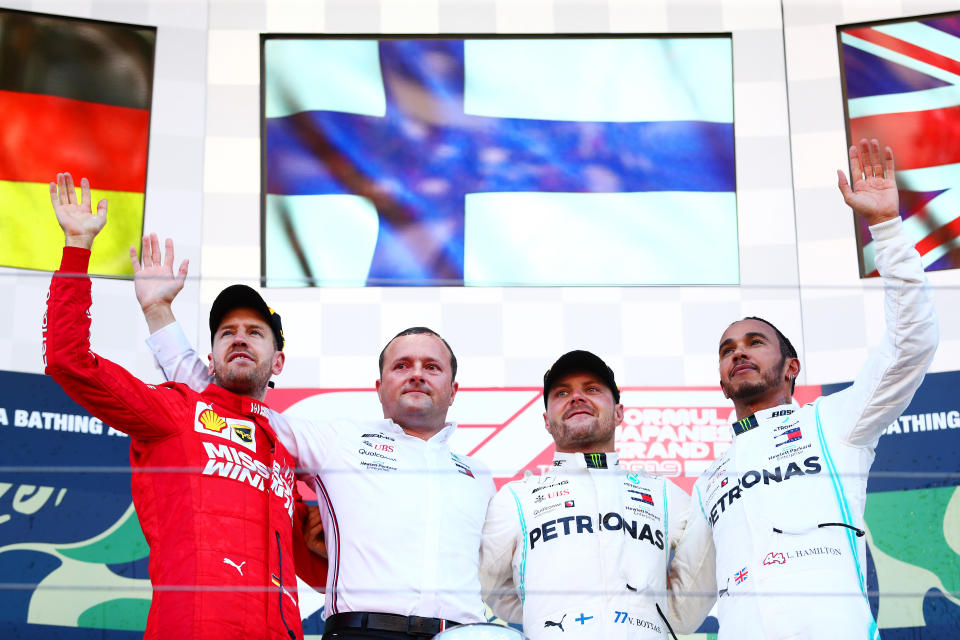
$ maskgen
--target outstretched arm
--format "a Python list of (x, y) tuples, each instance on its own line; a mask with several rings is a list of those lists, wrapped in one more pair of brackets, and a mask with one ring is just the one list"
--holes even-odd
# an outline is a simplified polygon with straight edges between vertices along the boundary
[(151, 334), (147, 342), (167, 380), (185, 383), (196, 391), (202, 391), (211, 381), (208, 368), (190, 344), (172, 311), (172, 302), (182, 289), (188, 272), (189, 260), (182, 260), (176, 275), (173, 271), (174, 260), (174, 242), (166, 238), (164, 255), (162, 260), (159, 241), (156, 233), (143, 237), (141, 256), (143, 260), (138, 262), (135, 247), (130, 247), (130, 257), (134, 273), (135, 292)]
[(852, 446), (873, 447), (884, 428), (897, 418), (908, 405), (932, 361), (938, 343), (938, 329), (932, 294), (925, 276), (921, 259), (912, 241), (903, 230), (898, 211), (898, 194), (895, 179), (893, 153), (887, 146), (881, 156), (878, 140), (861, 140), (859, 147), (851, 147), (849, 152), (852, 187), (840, 172), (838, 185), (844, 199), (860, 217), (869, 223), (876, 251), (876, 264), (884, 285), (884, 311), (886, 330), (883, 341), (872, 353), (850, 389), (823, 398), (820, 406), (838, 419), (825, 422), (839, 428), (844, 425), (843, 439)]
[(106, 223), (107, 201), (101, 199), (96, 212), (92, 212), (89, 182), (84, 178), (81, 182), (81, 197), (78, 202), (72, 175), (62, 172), (50, 186), (50, 197), (56, 217), (66, 237), (61, 266), (52, 278), (43, 325), (44, 363), (46, 373), (62, 386), (68, 395), (101, 420), (130, 435), (143, 439), (164, 437), (175, 430), (179, 392), (174, 389), (146, 385), (116, 364), (93, 353), (89, 341), (90, 329), (91, 283), (86, 274), (93, 240)]

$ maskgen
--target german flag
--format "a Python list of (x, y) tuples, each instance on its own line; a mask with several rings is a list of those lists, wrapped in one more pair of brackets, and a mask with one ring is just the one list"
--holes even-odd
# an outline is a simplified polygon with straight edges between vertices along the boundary
[(87, 176), (93, 188), (93, 203), (103, 197), (109, 200), (108, 223), (94, 244), (89, 272), (107, 275), (131, 274), (127, 248), (141, 244), (156, 33), (156, 28), (69, 18), (0, 9), (0, 218), (0, 266), (55, 271), (59, 262), (64, 237), (50, 206), (48, 186), (59, 171), (70, 171), (77, 180)]

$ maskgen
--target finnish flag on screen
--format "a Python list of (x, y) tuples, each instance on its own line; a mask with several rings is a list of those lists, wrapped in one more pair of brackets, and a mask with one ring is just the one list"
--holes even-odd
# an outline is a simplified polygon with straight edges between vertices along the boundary
[(264, 118), (266, 208), (264, 212), (265, 275), (269, 286), (451, 285), (496, 286), (529, 285), (736, 284), (739, 280), (735, 184), (731, 46), (730, 37), (561, 39), (390, 40), (277, 39), (266, 39)]

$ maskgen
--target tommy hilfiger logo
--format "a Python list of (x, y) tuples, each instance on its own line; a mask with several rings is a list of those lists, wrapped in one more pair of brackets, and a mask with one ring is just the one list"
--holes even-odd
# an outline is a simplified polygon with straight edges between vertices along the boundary
[[(780, 441), (775, 442), (775, 446), (777, 447), (798, 442), (802, 439), (801, 427), (797, 426), (775, 436), (775, 439)], [(778, 439), (783, 438), (782, 440)]]

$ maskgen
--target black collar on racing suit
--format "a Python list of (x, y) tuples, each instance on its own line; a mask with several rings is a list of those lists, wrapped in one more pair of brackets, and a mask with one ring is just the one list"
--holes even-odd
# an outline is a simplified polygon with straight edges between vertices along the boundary
[[(764, 417), (787, 415), (791, 414), (795, 411), (795, 406), (789, 406), (785, 408), (774, 407), (770, 409), (760, 411), (731, 424), (735, 435), (740, 435), (760, 425), (756, 414), (759, 413)], [(771, 409), (775, 410), (771, 414)]]
[(587, 468), (598, 469), (604, 469), (609, 468), (606, 453), (600, 452), (602, 453), (583, 453)]
[(748, 417), (740, 420), (732, 424), (732, 427), (735, 435), (739, 435), (747, 431), (756, 427), (759, 423), (754, 413)]

